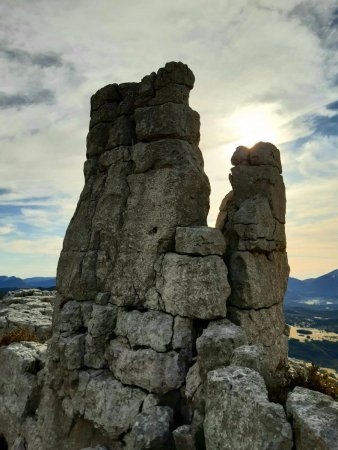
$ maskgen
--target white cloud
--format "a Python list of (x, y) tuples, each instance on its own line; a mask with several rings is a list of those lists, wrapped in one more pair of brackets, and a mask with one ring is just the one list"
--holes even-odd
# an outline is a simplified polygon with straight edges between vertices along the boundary
[[(191, 106), (201, 113), (202, 129), (201, 146), (212, 188), (210, 222), (215, 222), (220, 201), (230, 188), (228, 177), (231, 153), (248, 132), (245, 124), (258, 139), (252, 118), (263, 117), (265, 124), (264, 134), (275, 138), (277, 144), (309, 134), (311, 124), (296, 119), (338, 98), (332, 86), (338, 55), (332, 51), (333, 35), (327, 29), (327, 24), (335, 4), (334, 0), (323, 2), (287, 0), (277, 5), (272, 1), (228, 0), (220, 1), (194, 0), (163, 2), (152, 0), (137, 1), (81, 0), (77, 2), (62, 0), (33, 0), (18, 4), (9, 0), (3, 0), (0, 5), (0, 43), (7, 48), (18, 48), (33, 54), (55, 52), (63, 63), (58, 66), (42, 67), (0, 57), (3, 91), (9, 93), (32, 93), (45, 89), (55, 95), (55, 104), (37, 104), (17, 109), (0, 110), (1, 163), (0, 168), (1, 187), (14, 189), (2, 202), (21, 205), (20, 199), (31, 197), (51, 197), (47, 201), (22, 202), (23, 214), (20, 219), (31, 225), (49, 229), (55, 221), (65, 225), (70, 219), (83, 184), (82, 165), (85, 155), (85, 141), (89, 117), (89, 98), (99, 87), (112, 82), (137, 81), (169, 60), (182, 60), (190, 66), (196, 75), (196, 84), (191, 96)], [(318, 139), (295, 158), (285, 155), (284, 173), (293, 172), (294, 163), (300, 166), (296, 177), (302, 177), (300, 182), (288, 187), (290, 214), (297, 209), (299, 218), (306, 213), (305, 203), (309, 196), (327, 198), (327, 211), (335, 207), (335, 198), (328, 193), (329, 187), (323, 179), (316, 179), (321, 194), (311, 193), (312, 174), (321, 163), (314, 148), (321, 148), (322, 140)], [(22, 243), (10, 246), (8, 251), (15, 252), (15, 247), (33, 250), (38, 247)], [(48, 205), (51, 212), (31, 210), (33, 205)], [(335, 170), (338, 158), (335, 152), (330, 170)]]
[(57, 256), (61, 252), (63, 239), (59, 237), (53, 237), (55, 236), (38, 239), (17, 239), (5, 241), (0, 240), (0, 244), (2, 251), (7, 252), (23, 254), (29, 254), (52, 255)]
[(14, 232), (15, 231), (15, 227), (13, 225), (9, 224), (10, 225), (0, 225), (0, 236), (2, 235), (6, 235)]

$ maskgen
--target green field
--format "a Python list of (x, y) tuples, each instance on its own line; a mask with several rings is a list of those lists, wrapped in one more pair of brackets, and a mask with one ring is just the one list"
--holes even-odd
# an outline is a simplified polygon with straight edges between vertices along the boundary
[(338, 342), (322, 341), (314, 341), (310, 340), (305, 342), (301, 342), (295, 339), (289, 339), (289, 356), (293, 358), (304, 360), (313, 363), (322, 367), (331, 368), (338, 372)]

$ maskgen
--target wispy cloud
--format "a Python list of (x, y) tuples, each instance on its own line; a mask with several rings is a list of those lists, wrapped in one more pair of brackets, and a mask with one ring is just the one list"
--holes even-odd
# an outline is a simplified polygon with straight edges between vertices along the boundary
[(12, 190), (7, 188), (0, 188), (0, 196), (3, 196), (8, 194), (12, 192)]
[(28, 94), (7, 94), (3, 92), (0, 92), (0, 109), (17, 108), (39, 104), (52, 104), (55, 100), (55, 95), (51, 90), (45, 89), (43, 90)]
[[(182, 60), (190, 66), (196, 75), (196, 84), (191, 96), (191, 106), (201, 114), (202, 128), (201, 148), (204, 154), (206, 170), (212, 185), (210, 223), (215, 220), (221, 199), (230, 188), (228, 176), (232, 151), (248, 130), (253, 134), (252, 116), (266, 125), (260, 128), (275, 137), (275, 144), (288, 143), (281, 147), (288, 192), (288, 217), (291, 225), (315, 223), (317, 211), (321, 210), (322, 220), (327, 211), (334, 210), (337, 204), (333, 193), (337, 156), (333, 148), (335, 140), (337, 89), (332, 88), (338, 79), (337, 28), (333, 26), (338, 17), (336, 1), (292, 0), (276, 3), (269, 0), (252, 1), (248, 0), (213, 2), (202, 0), (159, 2), (155, 0), (144, 2), (115, 0), (113, 8), (109, 0), (71, 2), (64, 0), (17, 2), (2, 0), (0, 4), (0, 69), (2, 80), (0, 100), (1, 146), (0, 176), (2, 189), (12, 190), (0, 192), (2, 203), (18, 207), (19, 214), (8, 212), (4, 220), (16, 227), (4, 240), (21, 243), (2, 248), (4, 256), (0, 260), (0, 272), (20, 267), (26, 276), (37, 275), (38, 260), (28, 253), (13, 253), (15, 249), (35, 249), (24, 242), (34, 240), (45, 231), (49, 238), (58, 237), (70, 219), (83, 184), (82, 164), (85, 157), (85, 143), (89, 114), (89, 98), (100, 87), (113, 82), (137, 81), (169, 60)], [(56, 264), (57, 256), (51, 254), (47, 265)], [(294, 274), (301, 275), (301, 265), (296, 261)], [(290, 254), (298, 243), (290, 238)], [(236, 119), (246, 116), (242, 124)], [(325, 254), (318, 249), (318, 258)], [(329, 155), (330, 164), (324, 165)], [(60, 224), (57, 230), (52, 222)]]
[(0, 57), (2, 56), (11, 61), (19, 62), (20, 64), (31, 65), (35, 65), (41, 68), (52, 67), (61, 67), (64, 63), (61, 55), (54, 52), (36, 53), (35, 54), (19, 48), (7, 48), (3, 45), (0, 45)]

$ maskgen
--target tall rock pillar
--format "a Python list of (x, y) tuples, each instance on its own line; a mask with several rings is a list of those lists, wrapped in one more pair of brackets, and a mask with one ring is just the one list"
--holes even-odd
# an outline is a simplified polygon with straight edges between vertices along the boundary
[(286, 201), (279, 150), (270, 143), (260, 142), (251, 148), (238, 147), (233, 156), (231, 161), (234, 166), (231, 170), (230, 180), (233, 190), (223, 199), (216, 226), (222, 230), (227, 242), (226, 262), (229, 270), (229, 280), (231, 287), (231, 295), (228, 301), (228, 317), (245, 330), (250, 344), (262, 344), (266, 352), (270, 373), (286, 365), (288, 346), (288, 338), (285, 328), (283, 309), (283, 303), (289, 272), (286, 250), (285, 223)]
[(188, 106), (189, 93), (194, 83), (194, 74), (183, 63), (169, 63), (157, 72), (143, 78), (140, 83), (111, 84), (99, 90), (91, 99), (91, 117), (87, 142), (87, 160), (84, 167), (85, 183), (77, 208), (66, 233), (57, 271), (57, 301), (54, 309), (53, 336), (48, 346), (47, 376), (56, 410), (65, 417), (57, 430), (57, 438), (48, 438), (54, 434), (47, 432), (43, 449), (69, 449), (80, 448), (79, 439), (87, 446), (101, 443), (112, 449), (172, 448), (173, 442), (172, 430), (190, 417), (184, 410), (181, 390), (196, 355), (196, 337), (202, 321), (226, 318), (226, 301), (230, 293), (223, 256), (225, 244), (221, 231), (207, 228), (210, 186), (204, 171), (202, 155), (198, 147), (200, 122), (198, 113)]

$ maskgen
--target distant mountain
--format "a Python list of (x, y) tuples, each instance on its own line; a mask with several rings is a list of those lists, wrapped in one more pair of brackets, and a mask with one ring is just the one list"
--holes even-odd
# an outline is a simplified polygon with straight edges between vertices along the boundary
[(313, 278), (304, 280), (300, 280), (295, 278), (290, 277), (288, 283), (287, 296), (300, 297), (307, 297), (316, 296), (324, 298), (331, 297), (338, 297), (338, 269), (317, 278)]
[(56, 284), (56, 277), (36, 277), (28, 278), (24, 279), (13, 276), (7, 277), (9, 276), (0, 276), (0, 289), (4, 289), (29, 288), (35, 287), (46, 288), (54, 287)]
[(56, 278), (54, 277), (31, 277), (33, 278), (28, 278), (24, 279), (24, 281), (34, 287), (43, 287), (47, 288), (54, 287), (56, 284)]
[(11, 277), (5, 276), (0, 276), (0, 287), (3, 288), (21, 288), (32, 287), (22, 279), (14, 276), (9, 276)]

